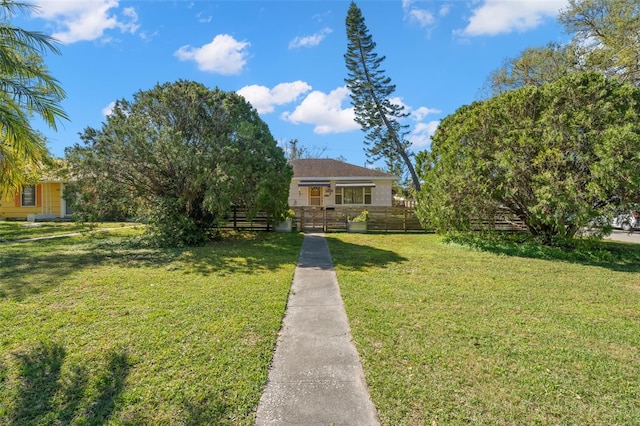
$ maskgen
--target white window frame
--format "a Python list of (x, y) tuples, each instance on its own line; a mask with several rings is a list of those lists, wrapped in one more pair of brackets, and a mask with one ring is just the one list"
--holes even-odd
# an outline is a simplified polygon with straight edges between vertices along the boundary
[[(372, 205), (372, 186), (365, 186), (363, 187), (337, 187), (335, 193), (335, 205)], [(347, 200), (353, 202), (345, 202), (345, 189), (351, 191), (355, 191), (359, 190), (362, 191), (361, 198), (362, 202), (354, 202), (353, 203), (354, 199)]]

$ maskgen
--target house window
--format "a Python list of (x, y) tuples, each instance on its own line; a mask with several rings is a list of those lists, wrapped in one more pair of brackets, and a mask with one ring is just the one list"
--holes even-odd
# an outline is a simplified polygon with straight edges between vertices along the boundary
[(371, 187), (343, 187), (339, 188), (336, 188), (335, 200), (335, 204), (356, 205), (363, 205), (371, 204), (372, 200), (371, 193)]
[(36, 207), (36, 187), (33, 185), (27, 185), (22, 188), (21, 202), (23, 207)]

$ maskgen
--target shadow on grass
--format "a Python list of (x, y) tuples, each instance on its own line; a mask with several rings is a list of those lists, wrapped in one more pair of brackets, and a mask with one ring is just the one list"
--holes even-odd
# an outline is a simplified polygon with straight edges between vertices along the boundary
[(340, 239), (327, 235), (326, 238), (329, 245), (334, 264), (336, 266), (341, 266), (347, 269), (358, 271), (374, 267), (386, 267), (392, 264), (401, 263), (407, 261), (408, 259), (390, 250), (385, 250), (369, 246), (344, 242)]
[(295, 265), (299, 254), (303, 238), (303, 234), (289, 233), (276, 233), (259, 232), (255, 233), (240, 233), (213, 243), (209, 246), (182, 251), (180, 260), (185, 264), (185, 273), (197, 273), (202, 275), (217, 274), (240, 274), (251, 275), (264, 271), (274, 271), (285, 265)]
[(640, 245), (636, 244), (616, 242), (609, 240), (575, 240), (568, 244), (557, 247), (544, 245), (536, 241), (527, 234), (496, 234), (474, 233), (448, 234), (444, 239), (445, 243), (457, 244), (488, 252), (510, 256), (539, 259), (556, 260), (601, 267), (622, 272), (640, 272)]
[(203, 425), (226, 424), (232, 423), (230, 418), (233, 412), (232, 408), (226, 403), (223, 395), (210, 393), (201, 401), (188, 401), (184, 402), (183, 407), (184, 419), (181, 420), (187, 425)]
[(30, 295), (37, 294), (64, 283), (65, 278), (82, 270), (104, 265), (114, 265), (124, 268), (164, 268), (168, 271), (180, 271), (187, 274), (254, 274), (262, 271), (275, 270), (285, 265), (295, 264), (302, 240), (301, 234), (266, 233), (262, 232), (233, 235), (206, 246), (180, 249), (157, 249), (145, 247), (133, 237), (113, 237), (106, 234), (96, 234), (89, 236), (64, 238), (6, 245), (0, 248), (0, 299), (22, 300)]
[[(62, 367), (66, 357), (66, 351), (61, 345), (53, 343), (41, 343), (28, 352), (13, 354), (13, 360), (15, 365), (13, 377), (6, 377), (6, 383), (12, 386), (4, 386), (2, 400), (6, 401), (4, 410), (9, 425), (40, 424), (68, 424), (73, 423), (94, 425), (107, 423), (116, 410), (117, 401), (124, 388), (124, 382), (129, 373), (130, 365), (126, 353), (110, 352), (106, 354), (104, 366), (99, 366), (96, 372), (90, 374), (85, 366), (75, 365), (68, 369), (66, 374), (62, 374)], [(8, 376), (12, 376), (12, 372), (4, 373)]]

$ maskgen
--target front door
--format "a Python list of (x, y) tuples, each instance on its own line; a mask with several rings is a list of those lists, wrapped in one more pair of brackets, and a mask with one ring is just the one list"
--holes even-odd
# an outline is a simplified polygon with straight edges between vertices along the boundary
[(316, 186), (312, 186), (314, 187), (309, 187), (309, 205), (312, 206), (321, 206), (322, 204), (322, 187)]

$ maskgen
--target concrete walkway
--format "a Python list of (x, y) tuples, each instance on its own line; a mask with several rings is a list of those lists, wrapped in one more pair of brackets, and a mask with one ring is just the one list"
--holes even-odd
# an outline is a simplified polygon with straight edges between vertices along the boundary
[(616, 241), (632, 243), (640, 244), (640, 229), (637, 229), (632, 233), (626, 231), (618, 230), (613, 230), (611, 234), (607, 238)]
[(262, 396), (257, 411), (256, 425), (378, 425), (377, 413), (370, 399), (361, 363), (351, 337), (350, 330), (327, 243), (323, 234), (306, 234), (304, 239), (289, 298), (286, 312), (265, 391)]

